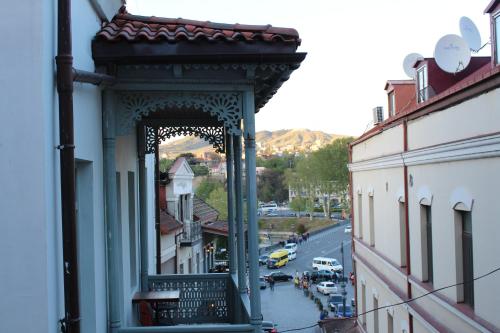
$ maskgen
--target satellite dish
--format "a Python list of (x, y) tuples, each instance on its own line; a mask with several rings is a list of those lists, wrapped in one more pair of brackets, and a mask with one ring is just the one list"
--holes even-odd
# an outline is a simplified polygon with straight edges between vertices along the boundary
[(480, 34), (476, 26), (472, 20), (467, 17), (461, 17), (459, 23), (460, 27), (460, 31), (463, 38), (467, 43), (470, 49), (475, 52), (479, 51), (481, 47), (481, 39)]
[(412, 77), (410, 78), (415, 78), (415, 70), (413, 66), (417, 60), (422, 59), (423, 59), (423, 56), (417, 53), (410, 53), (404, 58), (403, 63), (403, 68), (407, 76)]
[(456, 73), (461, 71), (467, 67), (470, 61), (471, 56), (468, 44), (464, 39), (457, 35), (450, 34), (442, 37), (437, 43), (435, 47), (434, 55), (437, 65), (444, 71), (450, 73)]

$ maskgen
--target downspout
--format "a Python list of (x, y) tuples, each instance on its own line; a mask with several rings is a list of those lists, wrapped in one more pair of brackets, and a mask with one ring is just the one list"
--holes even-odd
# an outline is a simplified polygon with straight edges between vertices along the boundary
[[(409, 199), (408, 178), (408, 171), (406, 163), (405, 164), (403, 160), (404, 168), (404, 185), (405, 207), (405, 222), (406, 254), (406, 262), (407, 284), (407, 298), (411, 300), (412, 296), (411, 284), (409, 281), (409, 277), (411, 274), (410, 251), (409, 222), (409, 204), (408, 197)], [(406, 118), (403, 122), (403, 148), (404, 152), (408, 152), (408, 134), (407, 121)], [(413, 316), (409, 313), (409, 329), (410, 333), (413, 333)]]
[[(351, 206), (350, 208), (351, 222), (351, 229), (352, 227), (351, 236), (352, 239), (351, 244), (351, 249), (352, 259), (354, 259), (355, 247), (354, 237), (355, 231), (354, 215), (353, 200), (353, 179), (352, 172), (353, 171), (349, 170), (349, 194)], [(355, 310), (355, 314), (357, 314), (358, 310), (357, 301), (357, 278), (356, 265), (353, 265), (354, 281), (354, 288)], [(348, 153), (348, 163), (352, 165), (352, 146), (353, 145), (349, 144)]]
[(59, 129), (60, 143), (57, 147), (60, 151), (61, 185), (62, 229), (63, 250), (64, 294), (65, 316), (60, 322), (62, 332), (80, 333), (80, 320), (78, 278), (77, 249), (76, 216), (75, 202), (76, 196), (74, 146), (73, 109), (73, 74), (72, 67), (73, 63), (71, 33), (71, 0), (58, 0), (58, 40), (56, 61), (57, 71), (57, 85), (59, 108)]

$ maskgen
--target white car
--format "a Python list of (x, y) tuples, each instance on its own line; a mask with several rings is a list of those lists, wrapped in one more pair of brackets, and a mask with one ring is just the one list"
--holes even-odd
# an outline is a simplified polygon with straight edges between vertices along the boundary
[(325, 282), (320, 282), (317, 286), (317, 291), (325, 295), (328, 295), (332, 293), (337, 293), (337, 288), (333, 282), (323, 281)]
[(344, 230), (345, 233), (351, 233), (352, 231), (352, 226), (348, 225), (350, 226), (346, 226)]
[(297, 244), (295, 243), (288, 243), (283, 247), (290, 252), (291, 251), (296, 252), (297, 250)]
[(293, 260), (296, 259), (297, 256), (296, 251), (290, 250), (288, 250), (288, 258), (289, 260)]

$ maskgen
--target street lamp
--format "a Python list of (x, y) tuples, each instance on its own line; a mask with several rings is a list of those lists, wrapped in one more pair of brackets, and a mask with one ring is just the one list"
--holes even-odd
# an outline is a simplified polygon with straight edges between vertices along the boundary
[(345, 268), (344, 263), (344, 258), (343, 241), (341, 241), (341, 246), (340, 250), (342, 258), (342, 274), (341, 287), (341, 291), (343, 307), (343, 317), (347, 316), (346, 315), (346, 294), (347, 296), (346, 287), (344, 273)]

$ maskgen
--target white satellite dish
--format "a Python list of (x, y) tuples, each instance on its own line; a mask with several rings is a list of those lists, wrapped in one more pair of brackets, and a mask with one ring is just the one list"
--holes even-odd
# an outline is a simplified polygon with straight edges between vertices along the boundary
[(403, 63), (403, 68), (407, 76), (412, 77), (410, 78), (415, 78), (415, 70), (413, 66), (417, 60), (422, 59), (423, 59), (423, 56), (417, 53), (410, 53), (404, 58)]
[(470, 61), (471, 56), (468, 44), (464, 39), (457, 35), (450, 34), (442, 37), (437, 43), (435, 47), (434, 55), (437, 65), (444, 71), (450, 73), (456, 73), (461, 71), (467, 67)]
[(467, 43), (470, 49), (475, 52), (479, 51), (481, 47), (481, 39), (479, 31), (473, 21), (467, 17), (460, 17), (459, 27), (460, 25), (460, 31), (463, 38)]

